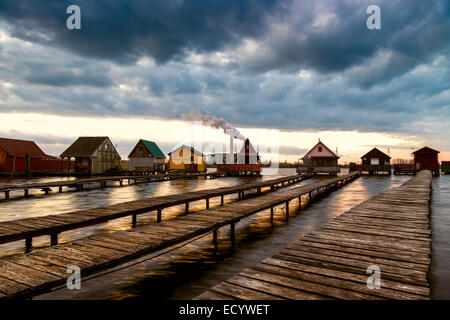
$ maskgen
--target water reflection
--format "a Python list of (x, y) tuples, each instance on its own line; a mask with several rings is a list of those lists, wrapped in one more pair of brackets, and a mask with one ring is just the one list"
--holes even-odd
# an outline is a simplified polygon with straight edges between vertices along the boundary
[[(299, 212), (297, 201), (291, 202), (289, 221), (286, 217), (281, 205), (275, 211), (273, 224), (270, 223), (270, 211), (266, 210), (242, 220), (236, 226), (235, 248), (231, 246), (228, 227), (223, 227), (219, 233), (217, 247), (213, 244), (212, 235), (208, 235), (175, 250), (157, 257), (150, 255), (125, 265), (115, 272), (108, 271), (94, 278), (82, 281), (82, 290), (72, 290), (62, 289), (36, 297), (38, 299), (124, 299), (131, 298), (154, 299), (191, 299), (214, 285), (276, 253), (297, 237), (323, 225), (332, 218), (339, 215), (372, 196), (388, 188), (399, 185), (411, 177), (393, 176), (389, 177), (362, 177)], [(185, 181), (187, 189), (191, 182)]]
[[(174, 180), (133, 185), (122, 187), (117, 187), (98, 189), (90, 189), (86, 185), (87, 191), (57, 193), (50, 196), (35, 197), (27, 199), (8, 201), (0, 203), (1, 212), (0, 221), (6, 221), (57, 214), (98, 207), (152, 197), (229, 186), (252, 181), (264, 181), (287, 175), (295, 174), (295, 169), (287, 169), (281, 171), (278, 176), (242, 177), (231, 177), (216, 179), (206, 179), (202, 178)], [(91, 235), (98, 232), (110, 232), (130, 228), (131, 217), (120, 218), (103, 224), (62, 233), (59, 238), (60, 243), (66, 242)], [(0, 256), (22, 253), (24, 249), (24, 243), (21, 241), (0, 245)], [(182, 212), (181, 206), (163, 209), (163, 218), (173, 218)], [(49, 236), (33, 238), (33, 247), (40, 248), (49, 245)], [(154, 222), (156, 214), (151, 213), (143, 215), (139, 215), (138, 224)], [(73, 179), (68, 177), (58, 178), (43, 177), (45, 178), (32, 178), (33, 183), (58, 180)], [(4, 184), (9, 184), (14, 182), (23, 183), (25, 178), (5, 178), (1, 177), (0, 182)], [(190, 204), (190, 210), (194, 211), (204, 209), (204, 201), (198, 201)], [(218, 204), (219, 199), (211, 199), (210, 205)], [(226, 201), (233, 200), (236, 196), (225, 196)]]
[(450, 225), (450, 175), (443, 175), (438, 178), (433, 178), (432, 189), (432, 212), (431, 216), (432, 230), (432, 258), (431, 279), (432, 299), (450, 299)]

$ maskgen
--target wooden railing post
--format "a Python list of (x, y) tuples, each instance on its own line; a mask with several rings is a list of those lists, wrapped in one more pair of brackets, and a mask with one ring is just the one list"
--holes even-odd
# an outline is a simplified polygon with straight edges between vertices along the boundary
[(161, 222), (162, 219), (161, 214), (162, 216), (161, 211), (163, 210), (159, 209), (157, 211), (157, 222)]
[(58, 235), (56, 232), (55, 234), (51, 234), (50, 237), (50, 245), (53, 246), (58, 244)]
[(30, 252), (30, 251), (32, 247), (32, 238), (26, 238), (25, 241), (25, 251), (26, 253)]

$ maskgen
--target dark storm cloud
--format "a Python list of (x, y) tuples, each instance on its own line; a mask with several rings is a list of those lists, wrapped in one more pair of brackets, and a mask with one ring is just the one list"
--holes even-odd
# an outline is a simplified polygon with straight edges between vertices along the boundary
[[(349, 1), (240, 0), (152, 1), (137, 0), (125, 1), (54, 0), (28, 1), (5, 0), (0, 3), (0, 17), (9, 22), (12, 35), (28, 40), (64, 48), (81, 55), (129, 63), (135, 62), (139, 57), (149, 56), (160, 62), (182, 59), (187, 52), (205, 53), (238, 47), (244, 39), (256, 39), (258, 52), (238, 57), (232, 68), (239, 67), (242, 72), (264, 72), (275, 70), (286, 72), (296, 72), (301, 68), (309, 68), (324, 73), (340, 72), (359, 65), (359, 70), (350, 70), (348, 76), (361, 86), (367, 88), (377, 83), (390, 80), (410, 70), (415, 66), (426, 61), (442, 48), (448, 47), (450, 35), (450, 4), (447, 0), (425, 1), (418, 0), (402, 1)], [(82, 30), (70, 31), (65, 27), (66, 9), (69, 4), (79, 4), (82, 12)], [(372, 4), (380, 4), (382, 19), (382, 30), (368, 30), (366, 26), (366, 8)], [(381, 52), (390, 53), (378, 58)], [(197, 88), (185, 88), (192, 91)]]
[[(199, 52), (218, 50), (225, 44), (241, 41), (242, 36), (256, 36), (265, 30), (265, 18), (276, 6), (276, 0), (201, 0), (189, 1), (177, 0), (173, 1), (157, 0), (152, 1), (144, 0), (121, 1), (109, 0), (41, 0), (25, 1), (7, 0), (0, 3), (0, 16), (12, 24), (12, 34), (23, 39), (66, 48), (81, 55), (110, 59), (121, 62), (132, 62), (142, 55), (149, 55), (162, 62), (184, 54), (185, 50), (191, 50)], [(66, 30), (65, 21), (67, 17), (66, 8), (72, 4), (80, 5), (82, 17), (81, 30), (73, 31)]]
[[(11, 36), (13, 40), (0, 41), (0, 111), (35, 111), (65, 115), (132, 117), (143, 116), (177, 119), (194, 109), (213, 115), (239, 127), (276, 128), (284, 130), (350, 130), (413, 133), (426, 131), (421, 119), (437, 124), (428, 129), (437, 135), (450, 120), (449, 103), (450, 71), (450, 2), (443, 0), (430, 1), (312, 1), (240, 1), (236, 0), (154, 1), (133, 0), (125, 1), (102, 0), (98, 1), (11, 1), (0, 1), (0, 30)], [(70, 31), (65, 27), (66, 7), (70, 4), (80, 4), (82, 12), (82, 30)], [(382, 24), (381, 30), (367, 30), (366, 25), (368, 4), (380, 4)], [(32, 46), (17, 38), (41, 44)]]

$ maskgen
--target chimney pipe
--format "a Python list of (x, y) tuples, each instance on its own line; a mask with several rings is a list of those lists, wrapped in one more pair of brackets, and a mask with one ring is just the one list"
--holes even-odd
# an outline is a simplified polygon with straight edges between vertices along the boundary
[(234, 140), (232, 135), (230, 135), (230, 152), (228, 164), (229, 162), (229, 164), (233, 164), (234, 162)]

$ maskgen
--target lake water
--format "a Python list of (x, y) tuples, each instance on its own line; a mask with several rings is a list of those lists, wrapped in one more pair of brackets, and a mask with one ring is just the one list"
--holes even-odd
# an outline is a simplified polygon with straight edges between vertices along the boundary
[[(298, 237), (320, 227), (330, 220), (382, 191), (399, 185), (410, 178), (410, 176), (371, 177), (363, 176), (299, 212), (293, 202), (290, 211), (290, 219), (286, 221), (283, 206), (277, 207), (272, 225), (270, 222), (268, 209), (240, 221), (236, 226), (235, 247), (231, 246), (228, 227), (220, 228), (218, 244), (214, 246), (211, 234), (207, 235), (171, 251), (152, 254), (109, 270), (91, 276), (82, 280), (82, 290), (69, 290), (63, 288), (35, 297), (37, 299), (190, 299), (246, 268), (254, 265), (285, 247), (289, 242)], [(232, 177), (209, 180), (176, 180), (116, 188), (96, 189), (78, 193), (74, 192), (0, 203), (1, 212), (0, 221), (12, 220), (20, 218), (67, 212), (149, 197), (233, 185), (250, 181), (266, 180), (296, 173), (291, 169), (281, 169), (278, 175), (257, 177)], [(450, 176), (442, 176), (433, 180), (432, 220), (433, 234), (433, 249), (431, 279), (432, 283), (432, 297), (438, 299), (450, 299), (450, 274), (448, 270), (450, 259)], [(101, 225), (63, 233), (60, 237), (61, 242), (65, 242), (100, 232), (120, 230), (130, 228), (130, 217), (112, 221)], [(0, 255), (22, 254), (24, 245), (22, 241), (17, 243), (0, 245)], [(174, 218), (182, 213), (184, 206), (164, 209), (163, 214), (164, 219)], [(138, 216), (138, 224), (154, 223), (154, 213)], [(33, 245), (47, 246), (49, 241), (47, 236), (33, 241)], [(190, 204), (190, 210), (204, 210), (204, 201)], [(226, 202), (236, 200), (236, 196), (225, 197)], [(315, 182), (314, 178), (293, 186)], [(219, 199), (212, 199), (211, 206), (218, 205)]]

